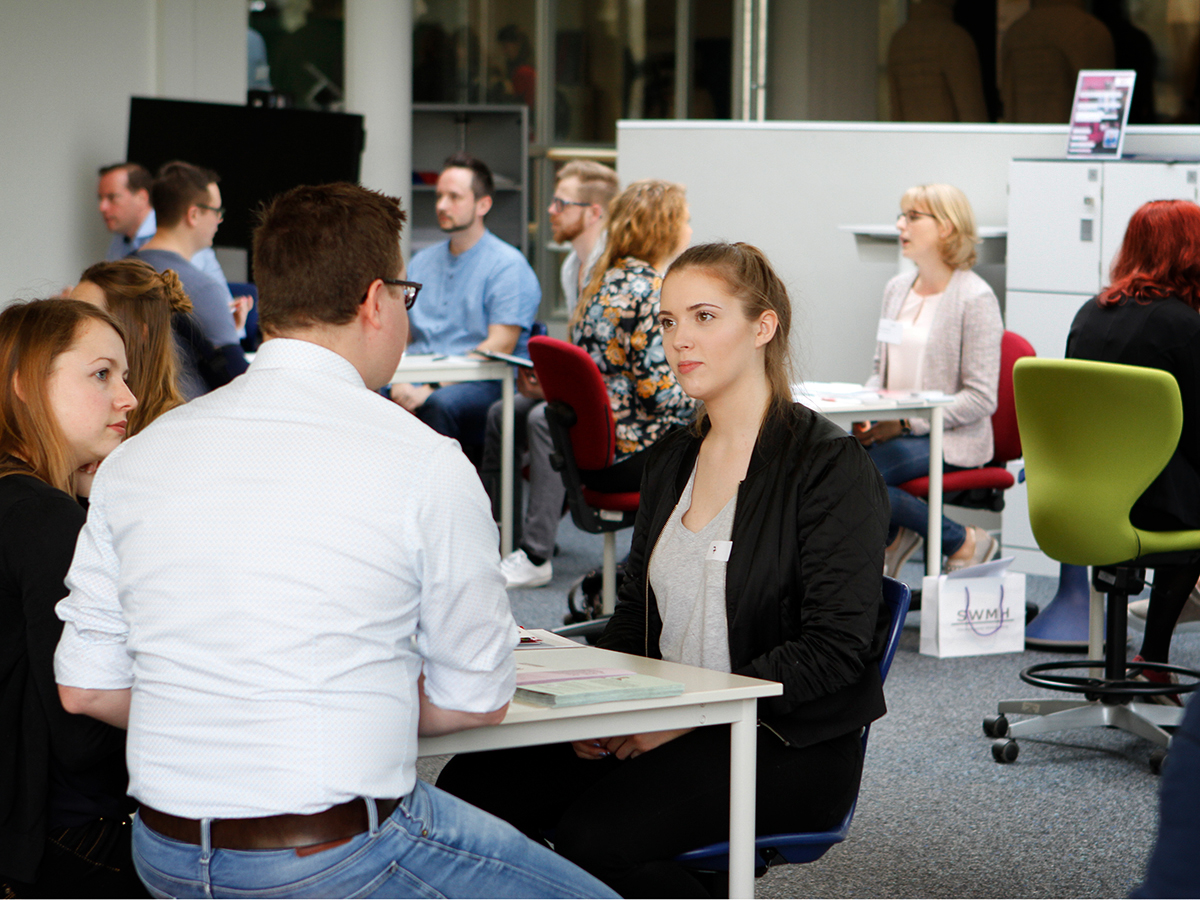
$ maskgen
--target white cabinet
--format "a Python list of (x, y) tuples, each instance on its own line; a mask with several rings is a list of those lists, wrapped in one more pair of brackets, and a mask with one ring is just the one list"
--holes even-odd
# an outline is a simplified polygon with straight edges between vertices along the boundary
[[(1005, 327), (1031, 341), (1039, 357), (1063, 358), (1071, 322), (1081, 306), (1108, 284), (1111, 264), (1123, 241), (1129, 218), (1145, 202), (1162, 199), (1184, 199), (1196, 202), (1200, 161), (1133, 159), (1107, 161), (1014, 159), (1010, 164)], [(1024, 484), (1008, 490), (1001, 522), (1006, 555), (1015, 555), (1013, 570), (1036, 574), (1057, 574), (1058, 566), (1037, 549), (1029, 526)]]
[(1014, 160), (1010, 168), (1006, 290), (1094, 294), (1099, 288), (1100, 251), (1100, 213), (1103, 171), (1103, 164), (1071, 161), (1036, 161)]
[(1060, 358), (1064, 356), (1067, 335), (1072, 321), (1080, 307), (1096, 293), (1056, 293), (1019, 290), (1009, 287), (1006, 294), (1005, 327), (1030, 341), (1039, 357)]
[(1155, 163), (1131, 161), (1126, 163), (1113, 162), (1105, 164), (1105, 179), (1101, 228), (1101, 286), (1108, 285), (1111, 263), (1123, 241), (1127, 224), (1135, 211), (1148, 200), (1181, 199), (1197, 202), (1197, 180), (1200, 162), (1161, 162)]
[(1196, 202), (1200, 161), (1136, 159), (1099, 162), (1072, 160), (1013, 160), (1010, 166), (1008, 219), (1006, 325), (1032, 341), (1039, 355), (1062, 357), (1070, 323), (1079, 307), (1108, 283), (1111, 264), (1121, 244), (1130, 215), (1144, 202), (1159, 199), (1184, 199)]

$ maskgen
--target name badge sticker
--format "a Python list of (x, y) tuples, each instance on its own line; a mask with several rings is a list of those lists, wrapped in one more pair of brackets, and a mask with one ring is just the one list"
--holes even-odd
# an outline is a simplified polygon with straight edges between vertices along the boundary
[(903, 327), (902, 323), (896, 320), (884, 317), (880, 318), (876, 338), (879, 342), (891, 344), (900, 344), (903, 337)]
[(706, 556), (706, 560), (725, 562), (729, 560), (732, 548), (732, 541), (714, 541), (710, 543)]

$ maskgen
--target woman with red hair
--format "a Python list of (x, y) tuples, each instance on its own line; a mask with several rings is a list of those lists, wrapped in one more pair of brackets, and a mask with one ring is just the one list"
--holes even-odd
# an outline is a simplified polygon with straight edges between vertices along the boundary
[[(1177, 449), (1165, 468), (1134, 505), (1130, 517), (1135, 526), (1149, 530), (1200, 529), (1200, 206), (1184, 200), (1163, 200), (1146, 203), (1133, 214), (1120, 249), (1112, 263), (1110, 285), (1078, 311), (1068, 337), (1066, 357), (1158, 368), (1173, 374), (1179, 386), (1183, 408), (1183, 427)], [(1200, 577), (1200, 560), (1186, 564), (1155, 567), (1155, 578), (1149, 602), (1141, 653), (1134, 659), (1167, 663), (1171, 636), (1184, 605)], [(1167, 680), (1166, 674), (1144, 673), (1151, 680)], [(1175, 694), (1162, 702), (1178, 703)]]

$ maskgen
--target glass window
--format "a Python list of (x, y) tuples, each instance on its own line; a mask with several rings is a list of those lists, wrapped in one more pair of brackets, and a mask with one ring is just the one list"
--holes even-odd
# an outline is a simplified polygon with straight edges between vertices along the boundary
[(303, 108), (339, 111), (344, 110), (344, 5), (342, 0), (254, 0), (249, 7), (249, 42), (248, 87), (253, 91), (272, 92), (278, 99), (273, 105), (292, 105)]
[[(555, 74), (548, 86), (553, 125), (541, 139), (554, 143), (614, 144), (618, 118), (676, 118), (679, 93), (676, 89), (678, 3), (641, 0), (559, 0), (549, 5), (553, 35), (548, 52)], [(413, 100), (418, 103), (525, 103), (530, 109), (532, 130), (539, 135), (536, 120), (538, 30), (535, 0), (426, 0), (414, 25)], [(686, 117), (728, 118), (730, 109), (732, 0), (688, 0), (683, 5), (692, 24)]]

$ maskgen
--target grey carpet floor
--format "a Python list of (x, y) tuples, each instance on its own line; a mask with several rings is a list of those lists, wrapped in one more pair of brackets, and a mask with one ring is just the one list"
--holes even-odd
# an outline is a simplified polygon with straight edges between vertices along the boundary
[[(1047, 695), (1018, 681), (1017, 672), (1026, 666), (1071, 655), (1033, 652), (944, 660), (918, 655), (918, 631), (908, 627), (885, 688), (890, 713), (873, 725), (857, 812), (848, 840), (811, 865), (775, 867), (755, 884), (760, 897), (1124, 897), (1140, 882), (1157, 828), (1159, 778), (1148, 770), (1149, 742), (1108, 728), (1069, 732), (1021, 740), (1019, 760), (1005, 766), (994, 762), (980, 724), (1000, 699)], [(568, 586), (583, 572), (600, 564), (601, 540), (563, 521), (553, 583), (542, 589), (509, 592), (515, 616), (526, 627), (552, 628), (562, 623)], [(1200, 667), (1200, 633), (1177, 633), (1172, 648), (1172, 663)], [(1030, 576), (1026, 591), (1030, 599), (1043, 604), (1053, 595), (1055, 580)], [(433, 781), (445, 759), (433, 758), (420, 762), (421, 777)], [(911, 562), (903, 573), (907, 582), (919, 585), (920, 569)], [(1140, 633), (1131, 629), (1131, 656), (1137, 649)], [(619, 554), (626, 552), (629, 532), (620, 534)]]

